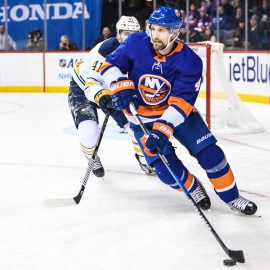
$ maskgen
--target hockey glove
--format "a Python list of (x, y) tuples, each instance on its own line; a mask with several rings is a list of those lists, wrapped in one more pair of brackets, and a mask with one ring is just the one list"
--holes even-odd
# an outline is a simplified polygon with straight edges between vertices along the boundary
[(124, 128), (124, 127), (128, 122), (128, 121), (123, 112), (122, 111), (118, 111), (113, 109), (114, 111), (111, 115), (111, 116), (115, 121), (120, 128)]
[(125, 77), (121, 77), (116, 81), (112, 82), (111, 86), (112, 104), (114, 109), (119, 110), (127, 109), (129, 112), (129, 103), (132, 102), (137, 110), (138, 106), (138, 98), (135, 92), (135, 87), (133, 81), (128, 79)]
[(102, 90), (98, 92), (95, 96), (95, 101), (97, 104), (105, 114), (109, 111), (110, 113), (111, 114), (115, 112), (115, 111), (112, 106), (112, 102), (111, 93), (110, 91), (106, 89), (102, 89)]
[(161, 120), (154, 122), (153, 128), (148, 137), (146, 140), (145, 145), (148, 150), (153, 154), (157, 154), (158, 152), (157, 148), (158, 149), (162, 151), (165, 147), (169, 141), (170, 138), (174, 131), (173, 126), (162, 120)]

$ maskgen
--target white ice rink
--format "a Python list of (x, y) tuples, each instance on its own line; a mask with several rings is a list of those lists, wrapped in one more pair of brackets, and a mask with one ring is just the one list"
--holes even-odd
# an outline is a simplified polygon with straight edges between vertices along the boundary
[[(81, 202), (78, 206), (59, 208), (46, 208), (43, 201), (49, 198), (72, 198), (77, 194), (81, 186), (87, 164), (80, 150), (79, 144), (74, 132), (73, 123), (67, 103), (67, 94), (12, 94), (0, 93), (0, 270), (196, 270), (213, 270), (226, 269), (222, 262), (227, 256), (209, 230), (183, 194), (175, 191), (162, 183), (155, 177), (145, 176), (140, 170), (134, 157), (132, 145), (127, 135), (118, 133), (117, 129), (110, 123), (100, 147), (100, 156), (106, 169), (104, 182), (91, 175)], [(212, 201), (212, 211), (204, 212), (221, 238), (230, 249), (244, 251), (246, 263), (233, 266), (234, 269), (270, 270), (270, 106), (248, 103), (248, 107), (264, 126), (267, 132), (250, 135), (229, 135), (218, 137), (233, 170), (242, 195), (256, 202), (262, 217), (247, 217), (233, 212), (217, 197), (204, 172), (180, 145), (175, 143), (179, 155), (187, 167), (203, 181)]]

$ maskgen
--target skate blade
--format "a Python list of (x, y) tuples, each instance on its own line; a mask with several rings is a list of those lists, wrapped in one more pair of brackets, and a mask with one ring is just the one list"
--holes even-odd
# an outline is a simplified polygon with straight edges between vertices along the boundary
[(235, 215), (242, 216), (250, 218), (262, 218), (262, 216), (259, 212), (258, 214), (257, 212), (252, 215), (247, 215), (243, 213), (239, 212), (235, 210), (233, 210)]
[(95, 176), (93, 176), (101, 182), (105, 182), (104, 181), (105, 176), (99, 177)]
[(74, 199), (68, 198), (64, 199), (47, 199), (44, 201), (44, 205), (49, 208), (53, 208), (64, 207), (70, 206), (77, 205), (77, 204)]

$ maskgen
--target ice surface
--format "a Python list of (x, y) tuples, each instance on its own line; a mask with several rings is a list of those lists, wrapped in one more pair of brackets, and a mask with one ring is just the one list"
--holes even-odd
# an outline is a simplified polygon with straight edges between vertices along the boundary
[[(57, 208), (46, 208), (43, 201), (50, 198), (71, 198), (77, 195), (82, 183), (87, 164), (81, 152), (67, 103), (67, 94), (22, 94), (0, 93), (0, 102), (0, 270), (162, 270), (225, 269), (222, 262), (227, 257), (209, 230), (182, 193), (176, 192), (159, 181), (156, 177), (144, 175), (135, 160), (132, 145), (128, 135), (118, 133), (117, 129), (111, 121), (100, 148), (100, 156), (106, 169), (104, 182), (91, 175), (80, 205)], [(219, 138), (219, 144), (224, 150), (233, 170), (242, 195), (257, 202), (262, 218), (246, 217), (231, 211), (215, 194), (204, 172), (198, 165), (178, 143), (174, 142), (178, 153), (186, 166), (202, 180), (212, 200), (212, 211), (205, 212), (207, 217), (228, 248), (235, 250), (241, 249), (245, 252), (246, 264), (237, 264), (234, 269), (269, 270), (270, 264), (270, 105), (247, 104), (247, 106), (265, 127), (266, 133), (247, 135), (227, 135)]]

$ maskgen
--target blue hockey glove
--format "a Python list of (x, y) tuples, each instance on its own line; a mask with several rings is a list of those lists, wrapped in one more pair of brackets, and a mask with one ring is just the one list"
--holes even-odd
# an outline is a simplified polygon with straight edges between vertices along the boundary
[(106, 89), (102, 89), (102, 90), (98, 92), (95, 96), (95, 101), (99, 106), (106, 115), (109, 110), (110, 114), (113, 114), (115, 111), (112, 106), (112, 100), (111, 93), (110, 91)]
[(158, 148), (162, 151), (165, 147), (174, 131), (173, 126), (169, 124), (165, 121), (159, 120), (154, 123), (153, 128), (145, 142), (145, 146), (152, 154), (156, 154), (158, 153), (157, 148)]
[(128, 79), (125, 77), (121, 77), (116, 81), (112, 82), (111, 86), (112, 104), (113, 108), (117, 110), (122, 110), (127, 109), (129, 112), (129, 103), (132, 102), (135, 106), (136, 110), (138, 107), (138, 98), (135, 92), (135, 87), (133, 81)]
[(124, 128), (124, 127), (128, 122), (128, 121), (123, 112), (122, 111), (118, 111), (113, 109), (114, 111), (111, 115), (111, 116), (115, 121), (120, 128)]

